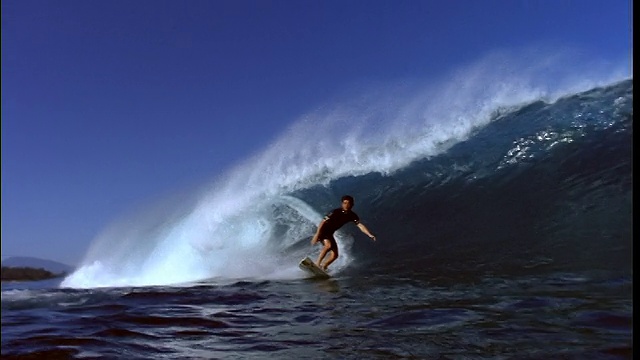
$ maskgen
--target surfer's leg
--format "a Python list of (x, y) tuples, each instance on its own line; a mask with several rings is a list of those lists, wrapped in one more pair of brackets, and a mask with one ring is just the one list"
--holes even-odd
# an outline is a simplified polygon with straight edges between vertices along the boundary
[(326, 271), (329, 265), (337, 259), (339, 254), (338, 253), (337, 247), (336, 247), (332, 249), (329, 258), (322, 268)]
[(324, 246), (319, 255), (318, 259), (316, 263), (318, 266), (322, 268), (321, 263), (324, 258), (329, 250), (331, 249), (331, 244), (329, 240), (325, 239), (323, 239), (322, 242)]

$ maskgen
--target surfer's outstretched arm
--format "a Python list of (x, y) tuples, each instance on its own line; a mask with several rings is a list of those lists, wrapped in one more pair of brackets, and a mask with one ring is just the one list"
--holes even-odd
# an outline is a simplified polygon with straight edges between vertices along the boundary
[(364, 224), (360, 223), (358, 223), (357, 226), (360, 230), (374, 241), (376, 241), (376, 237), (372, 234)]

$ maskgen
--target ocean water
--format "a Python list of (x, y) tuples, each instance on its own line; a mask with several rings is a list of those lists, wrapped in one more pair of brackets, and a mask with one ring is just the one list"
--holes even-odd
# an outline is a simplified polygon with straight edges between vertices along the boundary
[[(259, 359), (263, 358), (414, 359), (619, 359), (632, 358), (632, 260), (632, 167), (633, 79), (628, 79), (554, 95), (523, 84), (439, 89), (436, 95), (428, 91), (400, 104), (381, 97), (302, 118), (269, 147), (180, 202), (163, 201), (116, 221), (97, 236), (78, 270), (64, 279), (32, 283), (2, 283), (2, 358), (156, 358)], [(342, 254), (330, 270), (333, 276), (330, 280), (308, 280), (296, 264), (302, 257), (319, 253), (308, 243), (323, 213), (338, 206), (342, 194), (352, 194), (357, 201), (354, 209), (379, 240), (374, 243), (349, 224), (337, 234)], [(308, 144), (311, 133), (317, 141)]]

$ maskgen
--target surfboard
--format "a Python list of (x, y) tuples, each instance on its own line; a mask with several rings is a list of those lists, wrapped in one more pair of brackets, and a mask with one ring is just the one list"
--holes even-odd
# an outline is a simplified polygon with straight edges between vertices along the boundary
[(306, 257), (300, 261), (299, 266), (300, 268), (309, 274), (316, 278), (330, 278), (331, 276), (326, 272), (316, 265), (309, 257)]

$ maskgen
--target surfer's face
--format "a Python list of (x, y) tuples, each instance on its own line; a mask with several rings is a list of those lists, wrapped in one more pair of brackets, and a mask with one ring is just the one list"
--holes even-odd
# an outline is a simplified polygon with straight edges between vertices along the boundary
[(353, 203), (351, 201), (347, 200), (343, 200), (341, 205), (343, 210), (349, 210), (353, 207)]

